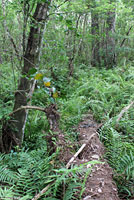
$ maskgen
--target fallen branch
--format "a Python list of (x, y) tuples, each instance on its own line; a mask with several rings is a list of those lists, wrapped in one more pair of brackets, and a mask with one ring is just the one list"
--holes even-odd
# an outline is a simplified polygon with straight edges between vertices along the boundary
[(134, 103), (134, 101), (132, 101), (129, 105), (123, 108), (123, 109), (118, 116), (117, 121), (116, 119), (116, 123), (118, 123), (122, 117), (124, 113), (128, 111), (128, 110)]
[(86, 144), (85, 142), (81, 147), (69, 161), (66, 166), (67, 170), (69, 168), (71, 164), (82, 151), (86, 146), (92, 138), (93, 137), (97, 134), (95, 133), (93, 133), (89, 138)]

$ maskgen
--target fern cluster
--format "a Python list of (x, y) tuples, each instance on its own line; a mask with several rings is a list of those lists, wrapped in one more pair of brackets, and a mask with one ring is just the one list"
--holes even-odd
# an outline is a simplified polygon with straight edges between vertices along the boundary
[[(28, 152), (24, 151), (18, 152), (12, 152), (7, 155), (0, 154), (0, 181), (1, 185), (0, 190), (0, 199), (4, 199), (8, 200), (9, 196), (12, 199), (29, 200), (31, 199), (50, 183), (50, 186), (43, 196), (40, 198), (45, 200), (52, 199), (58, 200), (61, 199), (68, 200), (75, 199), (79, 199), (78, 195), (76, 196), (78, 189), (82, 188), (83, 185), (82, 182), (78, 181), (78, 173), (85, 173), (84, 165), (78, 167), (76, 166), (70, 169), (63, 168), (59, 168), (59, 166), (56, 162), (56, 153), (51, 156), (48, 156), (44, 149), (35, 150)], [(99, 162), (89, 162), (92, 166)], [(57, 165), (57, 170), (56, 168)]]
[[(0, 172), (1, 170), (0, 177), (0, 181), (3, 186), (2, 189), (6, 183), (7, 189), (12, 191), (14, 197), (15, 196), (20, 198), (23, 197), (23, 199), (26, 195), (25, 199), (29, 199), (39, 192), (41, 188), (45, 187), (46, 183), (51, 172), (52, 166), (50, 163), (51, 159), (53, 159), (53, 157), (48, 157), (44, 151), (43, 149), (39, 150), (35, 150), (28, 153), (23, 151), (18, 153), (16, 152), (11, 152), (10, 154), (6, 155), (1, 155), (0, 162), (0, 167), (1, 165)], [(49, 180), (51, 181), (50, 177)]]

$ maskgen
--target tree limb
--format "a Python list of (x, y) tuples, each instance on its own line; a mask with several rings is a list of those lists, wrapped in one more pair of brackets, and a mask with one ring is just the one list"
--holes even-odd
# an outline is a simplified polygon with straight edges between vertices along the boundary
[(12, 112), (8, 114), (10, 115), (8, 116), (11, 116), (19, 111), (23, 110), (24, 108), (25, 110), (30, 109), (38, 110), (44, 112), (45, 112), (45, 108), (40, 107), (36, 106), (22, 106)]
[(37, 65), (36, 65), (28, 59), (22, 55), (18, 54), (15, 52), (15, 53), (11, 51), (9, 51), (5, 49), (4, 50), (0, 49), (0, 52), (3, 52), (1, 53), (6, 52), (6, 53), (9, 52), (10, 54), (17, 55), (15, 56), (20, 57), (24, 59), (25, 60), (34, 67), (37, 67)]
[[(121, 43), (120, 47), (122, 47), (125, 42), (127, 38), (124, 38), (122, 42)], [(126, 34), (126, 36), (128, 36), (133, 26), (131, 26)]]
[(70, 0), (66, 0), (58, 6), (57, 5), (56, 9), (59, 8), (67, 2), (72, 1)]

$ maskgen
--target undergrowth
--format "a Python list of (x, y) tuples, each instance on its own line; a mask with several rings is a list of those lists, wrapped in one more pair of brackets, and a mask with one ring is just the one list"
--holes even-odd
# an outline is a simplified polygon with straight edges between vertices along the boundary
[(84, 71), (80, 71), (81, 75), (79, 76), (78, 80), (72, 80), (71, 86), (68, 90), (68, 99), (64, 102), (61, 101), (62, 107), (61, 111), (62, 115), (62, 121), (61, 123), (63, 128), (72, 126), (77, 123), (81, 118), (83, 113), (89, 110), (92, 112), (96, 121), (103, 123), (103, 127), (99, 130), (100, 134), (100, 138), (106, 146), (107, 152), (105, 156), (108, 160), (115, 172), (115, 179), (117, 183), (121, 197), (129, 198), (134, 195), (134, 108), (132, 107), (126, 112), (118, 123), (118, 125), (116, 121), (119, 114), (124, 107), (134, 100), (134, 71), (133, 66), (128, 65), (110, 70), (100, 69), (102, 70), (94, 69), (90, 69), (86, 75)]
[(80, 166), (76, 166), (70, 169), (64, 168), (66, 167), (59, 168), (58, 161), (56, 160), (57, 156), (55, 152), (52, 156), (48, 156), (46, 151), (42, 147), (42, 149), (35, 150), (28, 152), (23, 150), (20, 152), (12, 152), (8, 155), (0, 154), (0, 180), (1, 184), (0, 193), (0, 198), (8, 200), (8, 198), (12, 199), (29, 200), (33, 198), (39, 192), (46, 187), (48, 187), (45, 193), (41, 195), (41, 199), (50, 200), (54, 199), (57, 200), (61, 199), (66, 200), (79, 199), (80, 193), (80, 187), (82, 192), (84, 191), (85, 182), (80, 182), (78, 174), (84, 177), (85, 173), (90, 173), (92, 167), (87, 171), (85, 167), (87, 164), (91, 164), (91, 166), (100, 162), (96, 161), (92, 161), (87, 163)]
[[(65, 134), (67, 140), (71, 140), (73, 144), (78, 138), (78, 134), (74, 128), (78, 123), (86, 112), (92, 112), (95, 120), (103, 124), (102, 128), (99, 130), (100, 138), (103, 142), (107, 150), (105, 155), (114, 171), (114, 179), (116, 180), (121, 198), (131, 198), (134, 194), (134, 113), (134, 108), (132, 107), (124, 114), (118, 124), (116, 121), (118, 116), (122, 109), (130, 103), (134, 98), (134, 71), (133, 66), (127, 65), (108, 70), (91, 68), (86, 66), (78, 68), (74, 78), (71, 79), (69, 84), (64, 87), (64, 91), (59, 97), (56, 101), (60, 115), (60, 128)], [(5, 196), (6, 198), (15, 196), (21, 199), (30, 199), (50, 183), (51, 186), (41, 199), (57, 200), (61, 195), (63, 200), (72, 199), (79, 199), (76, 195), (77, 191), (77, 188), (84, 188), (83, 183), (79, 182), (77, 174), (78, 171), (82, 173), (83, 165), (82, 168), (76, 167), (68, 170), (59, 166), (59, 161), (57, 161), (57, 152), (50, 156), (47, 148), (47, 144), (44, 138), (44, 134), (49, 134), (49, 124), (44, 114), (37, 111), (30, 111), (25, 132), (25, 140), (23, 144), (26, 150), (16, 151), (6, 155), (1, 154), (0, 159), (0, 182), (4, 184), (1, 185), (0, 194), (1, 198)], [(1, 102), (6, 102), (4, 105), (0, 103), (3, 110), (2, 115), (12, 110), (13, 100), (13, 93), (11, 92), (7, 100), (4, 91), (9, 91), (9, 86), (6, 88), (1, 88)], [(40, 106), (44, 106), (48, 103), (46, 95), (36, 89), (33, 99), (33, 104)], [(58, 79), (58, 86), (64, 85), (64, 78)], [(60, 187), (64, 185), (64, 188)]]

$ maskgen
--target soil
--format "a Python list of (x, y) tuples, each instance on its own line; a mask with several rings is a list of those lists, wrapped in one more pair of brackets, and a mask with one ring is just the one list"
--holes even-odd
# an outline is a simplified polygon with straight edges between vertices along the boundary
[[(86, 146), (85, 147), (78, 156), (72, 163), (72, 164), (79, 165), (80, 163), (84, 163), (95, 160), (98, 160), (104, 163), (102, 164), (95, 164), (90, 174), (88, 175), (85, 186), (85, 190), (82, 196), (82, 200), (121, 200), (118, 196), (117, 186), (116, 185), (113, 180), (113, 172), (107, 162), (104, 158), (105, 149), (103, 145), (100, 141), (99, 138), (98, 133), (97, 131), (100, 125), (96, 123), (93, 119), (92, 115), (88, 114), (79, 124), (77, 130), (79, 133), (79, 143), (81, 147), (85, 142)], [(66, 153), (64, 155), (65, 162), (66, 158), (69, 159), (69, 156), (73, 156)], [(91, 138), (90, 140), (88, 139)]]

